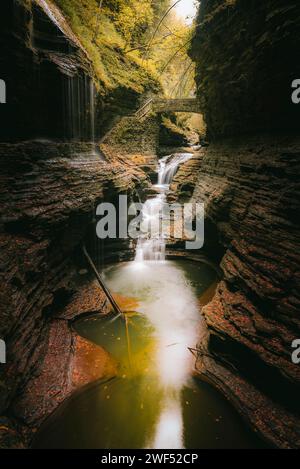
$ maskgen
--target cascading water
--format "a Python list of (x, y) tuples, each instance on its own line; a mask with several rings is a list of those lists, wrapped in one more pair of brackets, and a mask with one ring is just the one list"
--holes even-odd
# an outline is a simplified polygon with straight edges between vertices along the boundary
[(91, 132), (91, 140), (93, 147), (93, 151), (94, 155), (96, 153), (95, 136), (95, 89), (93, 81), (91, 79), (90, 84), (90, 112)]
[(159, 186), (164, 185), (169, 186), (172, 180), (176, 173), (179, 166), (189, 160), (193, 155), (189, 153), (177, 153), (179, 154), (169, 155), (164, 157), (159, 160), (158, 184)]
[(144, 223), (151, 221), (152, 230), (142, 235), (138, 241), (135, 261), (111, 265), (102, 271), (106, 283), (113, 293), (126, 316), (126, 329), (121, 316), (112, 321), (99, 316), (88, 319), (83, 319), (75, 326), (80, 335), (105, 348), (119, 363), (117, 380), (110, 380), (83, 393), (79, 403), (72, 398), (65, 412), (59, 412), (55, 423), (47, 427), (45, 441), (41, 436), (37, 447), (64, 448), (129, 448), (178, 449), (182, 448), (231, 447), (233, 441), (239, 441), (242, 447), (247, 438), (241, 435), (241, 427), (233, 414), (228, 412), (227, 403), (221, 402), (206, 388), (197, 388), (191, 379), (195, 359), (187, 348), (206, 340), (206, 324), (199, 311), (199, 301), (203, 294), (207, 303), (207, 289), (213, 286), (216, 278), (214, 271), (206, 264), (195, 264), (185, 260), (165, 260), (165, 241), (159, 232), (160, 209), (166, 198), (168, 189), (179, 165), (190, 158), (190, 154), (168, 156), (159, 162), (158, 177), (160, 183), (155, 186), (158, 193), (156, 197), (148, 199), (143, 208)]
[(92, 79), (86, 75), (80, 76), (69, 76), (67, 81), (66, 96), (65, 119), (66, 132), (66, 136), (76, 142), (85, 142), (89, 143), (91, 148), (90, 151), (91, 156), (101, 156), (96, 152), (95, 135), (95, 87)]
[(158, 184), (154, 185), (154, 187), (159, 193), (156, 197), (148, 199), (143, 206), (143, 221), (142, 225), (143, 233), (139, 238), (137, 244), (135, 261), (140, 263), (144, 261), (165, 261), (165, 238), (162, 232), (162, 207), (166, 200), (166, 195), (173, 178), (177, 171), (179, 166), (191, 158), (193, 154), (187, 153), (179, 153), (177, 154), (166, 156), (159, 160), (158, 175)]
[[(181, 404), (181, 389), (186, 378), (186, 374), (189, 367), (186, 363), (186, 354), (185, 349), (175, 347), (170, 350), (167, 344), (182, 342), (182, 335), (186, 334), (190, 339), (191, 333), (188, 326), (187, 331), (183, 330), (179, 320), (178, 325), (172, 314), (167, 320), (172, 319), (168, 327), (173, 328), (173, 333), (166, 333), (163, 322), (158, 315), (157, 331), (162, 332), (157, 355), (160, 368), (160, 381), (163, 389), (162, 412), (158, 420), (154, 434), (148, 443), (149, 447), (156, 448), (183, 448), (183, 420)], [(135, 261), (139, 263), (146, 261), (160, 262), (165, 260), (165, 248), (166, 242), (161, 229), (162, 215), (162, 207), (166, 200), (166, 195), (173, 178), (178, 169), (179, 165), (187, 161), (193, 156), (189, 153), (167, 155), (159, 161), (158, 174), (158, 183), (153, 187), (160, 192), (156, 197), (147, 200), (143, 208), (143, 233), (138, 240)], [(181, 377), (176, 373), (169, 373), (169, 367), (176, 361), (181, 364)], [(161, 292), (159, 303), (163, 304), (166, 294), (166, 305), (171, 306), (169, 292)], [(159, 314), (160, 307), (153, 309), (153, 303), (149, 315), (151, 322), (155, 323), (154, 309)], [(175, 303), (177, 301), (174, 294)]]

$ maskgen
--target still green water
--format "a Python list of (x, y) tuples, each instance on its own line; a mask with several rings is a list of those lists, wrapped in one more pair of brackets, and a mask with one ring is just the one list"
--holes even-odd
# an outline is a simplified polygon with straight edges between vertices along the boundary
[(216, 275), (213, 269), (207, 265), (183, 261), (168, 261), (162, 262), (130, 263), (115, 265), (106, 269), (104, 273), (107, 282), (113, 292), (118, 295), (123, 307), (127, 304), (130, 342), (130, 358), (128, 352), (124, 321), (120, 318), (112, 322), (106, 319), (94, 318), (78, 321), (75, 326), (78, 333), (93, 342), (104, 347), (119, 361), (118, 377), (105, 383), (98, 383), (71, 398), (56, 411), (41, 429), (34, 443), (34, 448), (155, 448), (179, 449), (226, 448), (260, 448), (265, 446), (254, 433), (249, 430), (226, 399), (212, 387), (192, 378), (194, 359), (187, 347), (193, 347), (206, 333), (205, 324), (199, 313), (199, 301), (216, 280)]

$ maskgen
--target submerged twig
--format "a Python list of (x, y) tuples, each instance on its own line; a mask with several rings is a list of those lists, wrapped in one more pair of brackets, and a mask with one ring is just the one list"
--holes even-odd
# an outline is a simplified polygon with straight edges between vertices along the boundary
[(105, 293), (114, 309), (117, 314), (117, 317), (122, 316), (124, 320), (125, 317), (124, 314), (114, 299), (107, 286), (106, 286), (104, 281), (100, 275), (94, 263), (89, 255), (85, 246), (85, 245), (82, 247), (83, 253), (86, 258), (96, 277), (101, 287)]

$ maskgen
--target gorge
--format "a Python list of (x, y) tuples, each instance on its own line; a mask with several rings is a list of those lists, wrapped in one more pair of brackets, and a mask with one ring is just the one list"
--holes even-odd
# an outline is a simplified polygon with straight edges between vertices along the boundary
[[(300, 365), (292, 361), (292, 342), (300, 338), (299, 205), (300, 106), (292, 101), (292, 84), (299, 76), (300, 6), (296, 0), (201, 0), (193, 26), (168, 22), (160, 33), (158, 20), (173, 2), (145, 2), (152, 7), (149, 19), (141, 2), (130, 1), (137, 23), (124, 22), (122, 1), (90, 2), (39, 0), (3, 0), (1, 20), (3, 51), (1, 55), (1, 79), (6, 83), (6, 103), (0, 104), (1, 226), (1, 268), (0, 339), (6, 341), (6, 363), (0, 363), (0, 448), (113, 447), (142, 448), (300, 448)], [(97, 207), (102, 201), (117, 204), (120, 195), (127, 195), (129, 202), (144, 202), (144, 217), (154, 215), (162, 202), (205, 204), (204, 246), (200, 251), (186, 250), (182, 239), (97, 239)], [(84, 244), (129, 323), (129, 342), (122, 316), (114, 321), (109, 302), (89, 268), (81, 251)], [(193, 118), (155, 108), (145, 115), (138, 112), (151, 100), (160, 99), (193, 99)], [(169, 47), (176, 35), (187, 45), (184, 57)], [(160, 62), (155, 53), (158, 43), (177, 64)], [(113, 429), (121, 422), (129, 431), (114, 434)], [(128, 362), (128, 344), (131, 348), (132, 368)]]

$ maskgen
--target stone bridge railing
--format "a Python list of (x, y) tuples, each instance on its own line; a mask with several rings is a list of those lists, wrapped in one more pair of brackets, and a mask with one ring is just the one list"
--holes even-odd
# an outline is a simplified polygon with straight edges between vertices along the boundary
[(183, 112), (200, 113), (199, 101), (195, 98), (188, 98), (186, 99), (153, 99), (153, 111), (158, 113), (167, 112)]
[(198, 98), (175, 99), (155, 98), (150, 98), (135, 114), (137, 118), (143, 118), (151, 112), (159, 113), (168, 112), (178, 112), (197, 113), (201, 113)]

